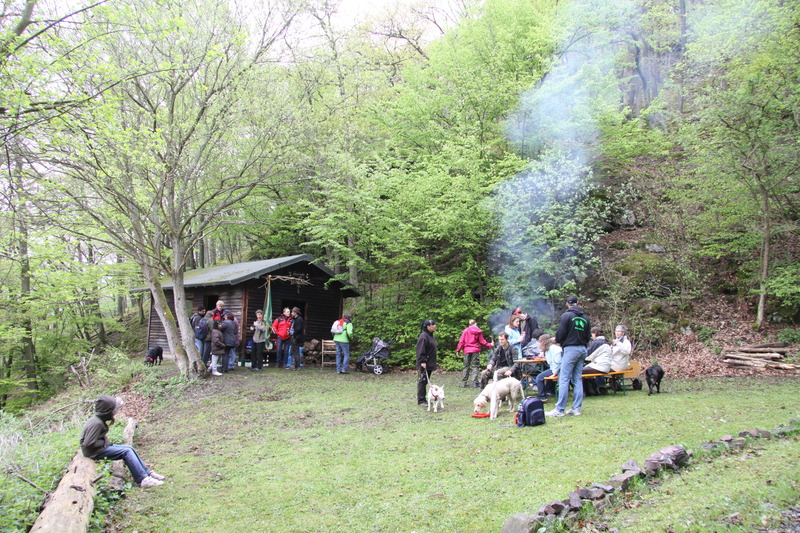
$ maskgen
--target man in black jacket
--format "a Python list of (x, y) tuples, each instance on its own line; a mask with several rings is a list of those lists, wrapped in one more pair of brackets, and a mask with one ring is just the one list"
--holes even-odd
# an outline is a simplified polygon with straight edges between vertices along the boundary
[(501, 331), (498, 335), (498, 344), (491, 355), (487, 367), (482, 373), (480, 387), (485, 388), (495, 369), (497, 370), (499, 379), (511, 376), (515, 377), (519, 379), (521, 371), (517, 362), (519, 358), (519, 350), (508, 342), (508, 334)]
[[(290, 368), (297, 371), (302, 366), (304, 335), (304, 322), (299, 307), (293, 307), (291, 314), (293, 323), (290, 329), (291, 338), (290, 339), (289, 356), (293, 358), (293, 367)], [(293, 352), (297, 352), (293, 355), (292, 357)]]
[(567, 298), (568, 310), (562, 314), (555, 338), (556, 342), (563, 347), (563, 356), (558, 378), (558, 400), (554, 409), (546, 413), (549, 417), (563, 417), (565, 414), (564, 410), (566, 406), (570, 382), (573, 386), (573, 406), (566, 414), (580, 416), (583, 397), (582, 371), (587, 352), (586, 347), (590, 339), (590, 323), (588, 317), (578, 305), (578, 298), (573, 295)]

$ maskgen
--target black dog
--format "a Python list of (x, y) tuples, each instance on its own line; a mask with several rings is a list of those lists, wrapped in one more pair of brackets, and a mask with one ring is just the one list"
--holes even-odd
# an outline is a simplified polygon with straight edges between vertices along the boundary
[(152, 366), (156, 364), (160, 365), (163, 361), (163, 350), (160, 346), (156, 346), (149, 349), (146, 353), (144, 364)]
[(661, 381), (664, 376), (664, 370), (658, 365), (653, 365), (648, 368), (645, 373), (647, 382), (649, 389), (648, 396), (652, 394), (655, 387), (657, 393), (660, 393), (660, 385)]

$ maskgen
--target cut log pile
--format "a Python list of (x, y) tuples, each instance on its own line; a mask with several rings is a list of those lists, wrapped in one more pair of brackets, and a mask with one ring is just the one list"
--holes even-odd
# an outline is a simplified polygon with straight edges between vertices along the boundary
[(800, 365), (787, 363), (782, 361), (789, 353), (789, 348), (787, 343), (780, 342), (755, 345), (734, 347), (728, 347), (722, 352), (723, 362), (729, 366), (734, 367), (744, 367), (760, 369), (774, 369), (785, 370), (795, 372), (800, 372)]

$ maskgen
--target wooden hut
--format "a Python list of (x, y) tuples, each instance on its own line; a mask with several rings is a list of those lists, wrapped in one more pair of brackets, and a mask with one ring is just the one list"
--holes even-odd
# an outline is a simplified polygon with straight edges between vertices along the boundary
[[(218, 300), (222, 300), (226, 309), (231, 311), (241, 324), (241, 348), (252, 338), (251, 326), (257, 309), (267, 309), (267, 287), (270, 287), (272, 310), (270, 322), (280, 314), (283, 308), (299, 307), (304, 318), (306, 339), (330, 339), (330, 325), (342, 315), (344, 298), (359, 296), (358, 292), (333, 279), (334, 273), (314, 260), (311, 256), (303, 254), (266, 260), (211, 267), (187, 271), (184, 276), (186, 299), (191, 307), (182, 311), (190, 317), (199, 307), (214, 308)], [(170, 352), (163, 326), (151, 303), (151, 309), (148, 330), (148, 347), (161, 346), (166, 354)], [(172, 312), (177, 316), (172, 295), (172, 282), (164, 282), (163, 287)]]

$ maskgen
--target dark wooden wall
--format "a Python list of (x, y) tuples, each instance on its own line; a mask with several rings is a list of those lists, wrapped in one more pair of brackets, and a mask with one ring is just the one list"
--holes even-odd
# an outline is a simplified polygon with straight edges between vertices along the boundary
[[(273, 280), (271, 284), (272, 300), (272, 315), (270, 321), (279, 316), (284, 306), (299, 307), (305, 321), (306, 339), (332, 339), (330, 331), (331, 323), (342, 316), (343, 298), (341, 291), (337, 288), (326, 289), (325, 284), (329, 278), (311, 265), (299, 264), (273, 273), (282, 276), (307, 276), (312, 285), (296, 285), (286, 281)], [(253, 336), (250, 327), (255, 319), (255, 310), (264, 309), (266, 279), (256, 279), (234, 286), (226, 285), (186, 288), (186, 300), (192, 303), (191, 309), (185, 311), (190, 316), (201, 306), (213, 308), (219, 298), (223, 301), (226, 309), (231, 311), (240, 322), (241, 327), (242, 349)], [(163, 326), (153, 308), (151, 303), (151, 308), (148, 339), (148, 346), (160, 345), (166, 354), (170, 354)], [(166, 293), (170, 308), (176, 315), (171, 290), (167, 289)]]

